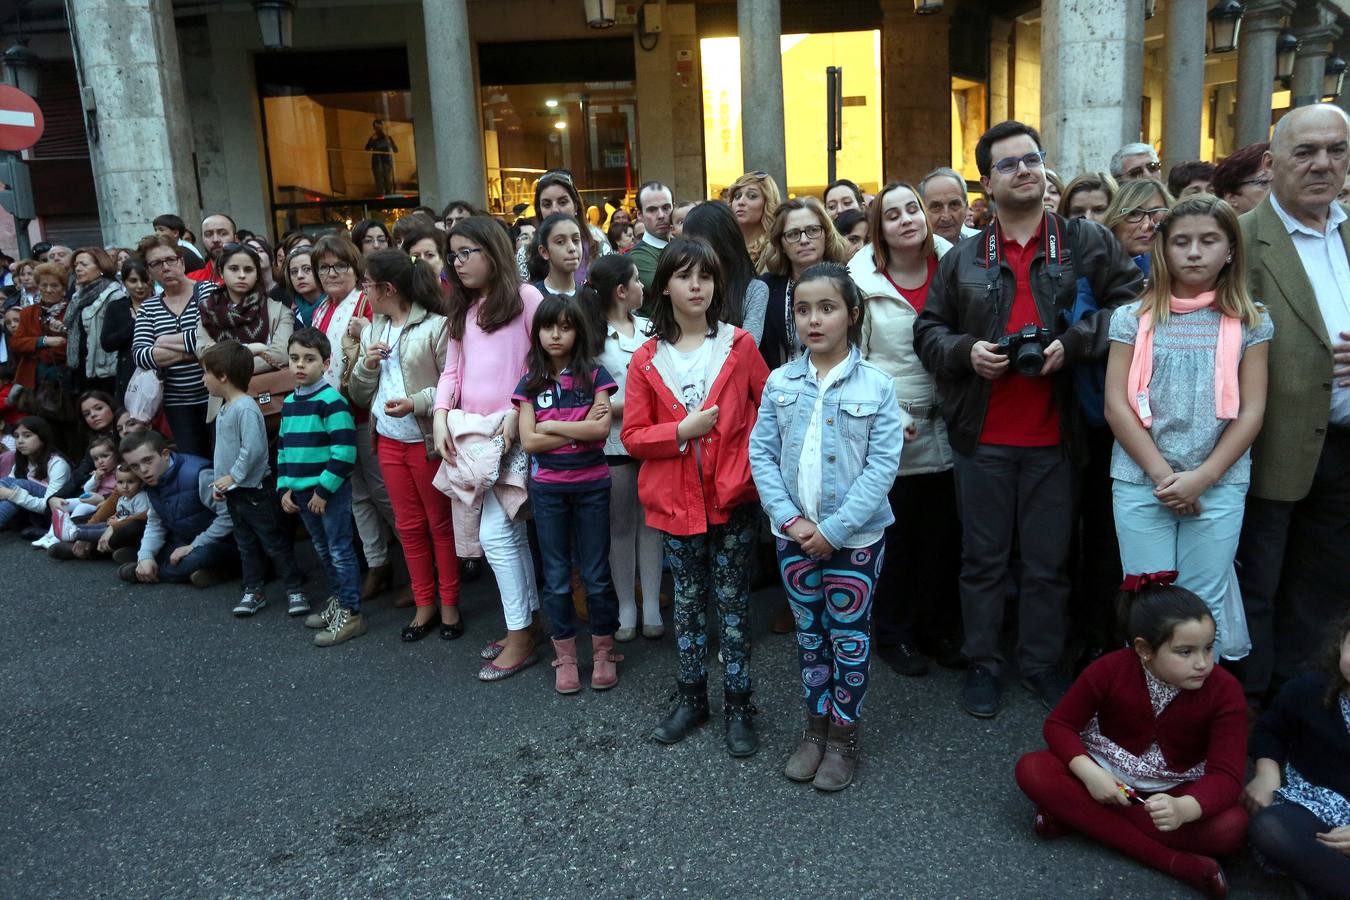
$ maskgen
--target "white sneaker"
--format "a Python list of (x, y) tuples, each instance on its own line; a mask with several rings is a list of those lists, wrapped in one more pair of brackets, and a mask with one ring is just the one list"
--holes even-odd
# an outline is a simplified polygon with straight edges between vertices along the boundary
[(38, 539), (31, 542), (31, 546), (41, 549), (48, 549), (62, 542), (49, 530), (48, 532)]

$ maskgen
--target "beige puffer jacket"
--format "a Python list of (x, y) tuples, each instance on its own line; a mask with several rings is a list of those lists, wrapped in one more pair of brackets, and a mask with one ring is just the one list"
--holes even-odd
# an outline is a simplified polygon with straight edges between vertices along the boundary
[[(898, 476), (943, 472), (952, 468), (953, 460), (945, 424), (936, 407), (935, 382), (923, 366), (914, 348), (912, 332), (918, 313), (898, 292), (885, 275), (878, 270), (870, 243), (856, 252), (847, 268), (864, 298), (865, 308), (860, 347), (863, 357), (892, 376), (899, 404), (912, 418), (918, 436), (905, 440)], [(951, 249), (952, 244), (934, 234), (935, 249), (939, 258)]]

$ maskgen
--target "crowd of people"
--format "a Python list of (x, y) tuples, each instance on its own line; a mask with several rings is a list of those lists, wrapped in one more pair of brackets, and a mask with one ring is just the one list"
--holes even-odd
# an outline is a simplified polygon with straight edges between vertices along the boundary
[[(625, 641), (663, 638), (662, 567), (672, 573), (677, 696), (651, 737), (675, 744), (709, 719), (709, 645), (718, 644), (729, 755), (756, 753), (749, 597), (753, 581), (782, 583), (773, 630), (795, 633), (806, 724), (783, 774), (832, 792), (853, 782), (873, 656), (905, 677), (925, 674), (931, 662), (965, 670), (958, 705), (972, 717), (996, 717), (1009, 668), (1048, 711), (1045, 750), (1023, 757), (1015, 772), (1043, 837), (1080, 832), (1219, 897), (1228, 889), (1217, 859), (1245, 845), (1319, 896), (1350, 897), (1350, 411), (1350, 226), (1344, 200), (1350, 121), (1341, 109), (1318, 104), (1281, 117), (1270, 142), (1163, 171), (1151, 145), (1127, 144), (1100, 170), (1065, 179), (1050, 169), (1037, 131), (1013, 120), (992, 126), (975, 148), (982, 195), (971, 203), (965, 178), (949, 167), (867, 194), (845, 179), (816, 196), (788, 196), (765, 172), (746, 173), (714, 200), (680, 202), (663, 182), (649, 180), (600, 230), (565, 170), (538, 179), (530, 216), (508, 224), (462, 201), (318, 237), (288, 232), (276, 247), (220, 212), (202, 220), (200, 251), (177, 215), (162, 215), (135, 249), (50, 246), (11, 266), (0, 368), (0, 522), (60, 562), (111, 558), (128, 584), (241, 582), (236, 617), (264, 610), (270, 576), (321, 647), (364, 635), (366, 604), (383, 592), (412, 612), (400, 640), (461, 639), (460, 583), (492, 570), (505, 630), (481, 649), (483, 682), (510, 678), (552, 654), (553, 689), (568, 695), (583, 689), (579, 631), (590, 632), (590, 688), (614, 687)], [(293, 549), (304, 533), (322, 567), (307, 583)], [(1007, 610), (1015, 611), (1012, 667), (1004, 655)]]

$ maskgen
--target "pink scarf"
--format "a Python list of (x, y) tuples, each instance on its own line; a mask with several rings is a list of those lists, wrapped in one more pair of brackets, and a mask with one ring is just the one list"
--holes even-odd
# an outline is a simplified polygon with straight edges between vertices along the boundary
[[(1224, 314), (1220, 323), (1215, 355), (1214, 395), (1217, 419), (1234, 420), (1239, 412), (1239, 384), (1238, 371), (1242, 343), (1241, 320)], [(1127, 389), (1129, 402), (1145, 428), (1151, 427), (1153, 417), (1149, 400), (1149, 386), (1153, 372), (1153, 323), (1151, 313), (1143, 312), (1139, 318), (1133, 355), (1128, 376)], [(1214, 302), (1215, 292), (1200, 293), (1193, 299), (1170, 298), (1170, 313), (1183, 314), (1210, 307)]]

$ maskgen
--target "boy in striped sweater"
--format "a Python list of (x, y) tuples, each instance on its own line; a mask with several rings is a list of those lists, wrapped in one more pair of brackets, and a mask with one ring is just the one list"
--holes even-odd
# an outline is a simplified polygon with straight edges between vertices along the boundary
[(283, 509), (300, 515), (311, 537), (314, 549), (325, 565), (332, 594), (325, 609), (306, 618), (306, 627), (322, 629), (313, 642), (318, 646), (330, 646), (364, 634), (367, 629), (360, 611), (360, 579), (353, 538), (351, 473), (356, 459), (355, 423), (346, 400), (323, 378), (331, 357), (331, 344), (325, 334), (314, 327), (295, 331), (288, 346), (291, 370), (296, 380), (296, 390), (283, 403), (278, 449), (277, 484)]

